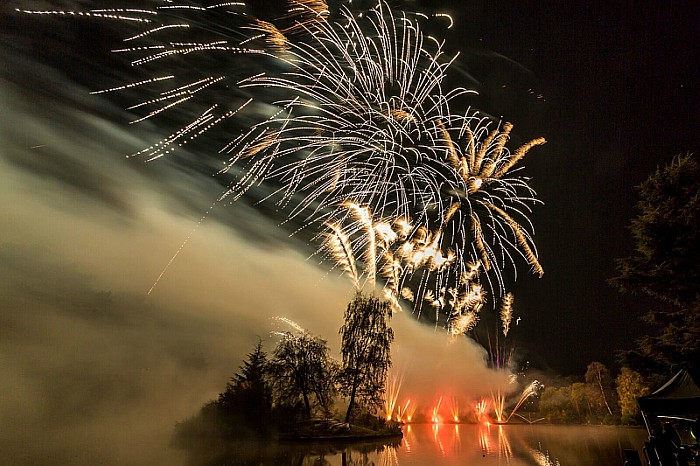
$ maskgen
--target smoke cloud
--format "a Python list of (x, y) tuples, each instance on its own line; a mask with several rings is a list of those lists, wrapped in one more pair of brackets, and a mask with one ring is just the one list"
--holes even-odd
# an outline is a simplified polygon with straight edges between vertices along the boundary
[[(18, 75), (0, 80), (0, 174), (0, 278), (0, 392), (0, 450), (8, 463), (59, 465), (181, 464), (185, 458), (167, 445), (175, 423), (195, 414), (204, 403), (216, 396), (260, 337), (271, 347), (270, 331), (276, 328), (275, 315), (290, 318), (317, 335), (327, 338), (336, 355), (343, 310), (352, 295), (350, 282), (306, 259), (309, 250), (247, 204), (217, 205), (200, 224), (200, 220), (221, 193), (221, 185), (205, 174), (210, 167), (162, 160), (149, 164), (123, 157), (148, 145), (155, 130), (146, 125), (137, 130), (111, 121), (128, 121), (117, 106), (96, 98), (54, 70), (6, 53)], [(504, 378), (486, 369), (484, 350), (467, 340), (449, 343), (444, 332), (417, 324), (406, 314), (396, 314), (392, 322), (396, 335), (394, 367), (404, 369), (406, 393), (429, 400), (436, 392), (481, 393)], [(146, 294), (175, 253), (179, 253), (150, 295)], [(21, 82), (28, 74), (42, 78)]]
[(409, 399), (417, 406), (418, 412), (425, 413), (435, 407), (441, 397), (443, 397), (441, 412), (448, 413), (447, 405), (453, 398), (458, 402), (460, 412), (466, 414), (470, 412), (470, 406), (466, 404), (485, 396), (490, 397), (492, 393), (499, 389), (506, 391), (516, 388), (509, 384), (509, 374), (504, 371), (495, 371), (488, 368), (486, 362), (488, 357), (484, 348), (473, 341), (462, 337), (458, 338), (448, 337), (442, 328), (436, 329), (418, 322), (404, 314), (397, 314), (391, 323), (397, 337), (392, 352), (394, 375), (403, 379), (399, 402), (404, 403)]

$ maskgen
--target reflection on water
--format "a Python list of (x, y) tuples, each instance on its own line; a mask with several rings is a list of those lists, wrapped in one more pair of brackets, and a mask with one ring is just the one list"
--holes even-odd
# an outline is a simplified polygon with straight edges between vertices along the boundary
[(555, 466), (623, 465), (623, 449), (640, 450), (647, 434), (642, 428), (530, 425), (419, 424), (404, 426), (404, 439), (387, 442), (364, 442), (349, 444), (326, 443), (304, 444), (271, 444), (257, 445), (247, 444), (229, 445), (224, 448), (209, 448), (191, 453), (189, 464), (195, 466), (232, 465), (309, 466), (409, 466), (477, 464), (487, 466), (495, 465), (516, 466), (524, 465)]

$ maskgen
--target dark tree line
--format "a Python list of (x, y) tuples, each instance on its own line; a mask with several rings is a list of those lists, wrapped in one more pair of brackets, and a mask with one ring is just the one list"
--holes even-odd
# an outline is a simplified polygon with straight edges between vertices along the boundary
[(368, 297), (358, 293), (348, 306), (344, 315), (344, 323), (340, 330), (342, 362), (331, 357), (327, 341), (306, 331), (284, 333), (270, 355), (265, 352), (260, 340), (217, 398), (206, 404), (196, 416), (177, 425), (175, 435), (176, 444), (187, 447), (193, 442), (208, 442), (213, 438), (224, 440), (255, 437), (264, 438), (288, 434), (311, 420), (329, 419), (340, 416), (334, 411), (339, 393), (347, 400), (348, 405), (344, 415), (345, 428), (350, 429), (349, 422), (362, 424), (372, 428), (383, 427), (383, 422), (375, 416), (383, 401), (386, 376), (390, 366), (390, 345), (393, 339), (393, 330), (387, 325), (391, 315), (389, 306), (375, 297)]
[(622, 292), (641, 294), (653, 299), (652, 309), (640, 308), (640, 318), (651, 324), (649, 334), (640, 337), (635, 348), (620, 353), (622, 368), (615, 380), (601, 363), (590, 363), (584, 380), (549, 387), (543, 392), (539, 401), (539, 409), (549, 420), (564, 422), (615, 422), (632, 423), (638, 416), (637, 397), (646, 394), (680, 368), (685, 368), (697, 374), (700, 360), (700, 164), (693, 153), (675, 156), (670, 164), (659, 168), (638, 187), (640, 197), (636, 207), (637, 213), (630, 224), (635, 250), (630, 256), (616, 260), (617, 275), (609, 282)]

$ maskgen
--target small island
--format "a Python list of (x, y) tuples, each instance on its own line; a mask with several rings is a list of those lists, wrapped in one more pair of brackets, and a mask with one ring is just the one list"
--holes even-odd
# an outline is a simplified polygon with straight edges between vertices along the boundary
[[(348, 305), (341, 330), (341, 362), (330, 356), (327, 341), (310, 333), (291, 321), (281, 318), (293, 331), (275, 332), (279, 340), (273, 352), (267, 355), (260, 340), (217, 399), (205, 404), (194, 417), (177, 424), (173, 438), (174, 446), (193, 451), (221, 446), (226, 450), (235, 442), (348, 442), (373, 441), (398, 442), (402, 436), (400, 424), (377, 415), (385, 396), (385, 384), (390, 366), (390, 345), (393, 339), (393, 330), (387, 325), (392, 311), (388, 304), (373, 296), (366, 296), (358, 292)], [(344, 404), (338, 403), (339, 396), (343, 396)]]

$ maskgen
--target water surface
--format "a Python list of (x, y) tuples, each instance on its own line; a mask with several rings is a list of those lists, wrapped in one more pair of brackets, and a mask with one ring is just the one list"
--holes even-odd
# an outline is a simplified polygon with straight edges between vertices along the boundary
[(190, 456), (189, 464), (195, 466), (231, 465), (282, 466), (409, 466), (453, 465), (556, 466), (623, 465), (623, 449), (634, 449), (640, 452), (647, 435), (644, 429), (620, 427), (594, 426), (512, 425), (442, 425), (419, 424), (405, 426), (403, 439), (387, 443), (380, 442), (295, 444), (235, 445), (217, 453), (203, 452)]

